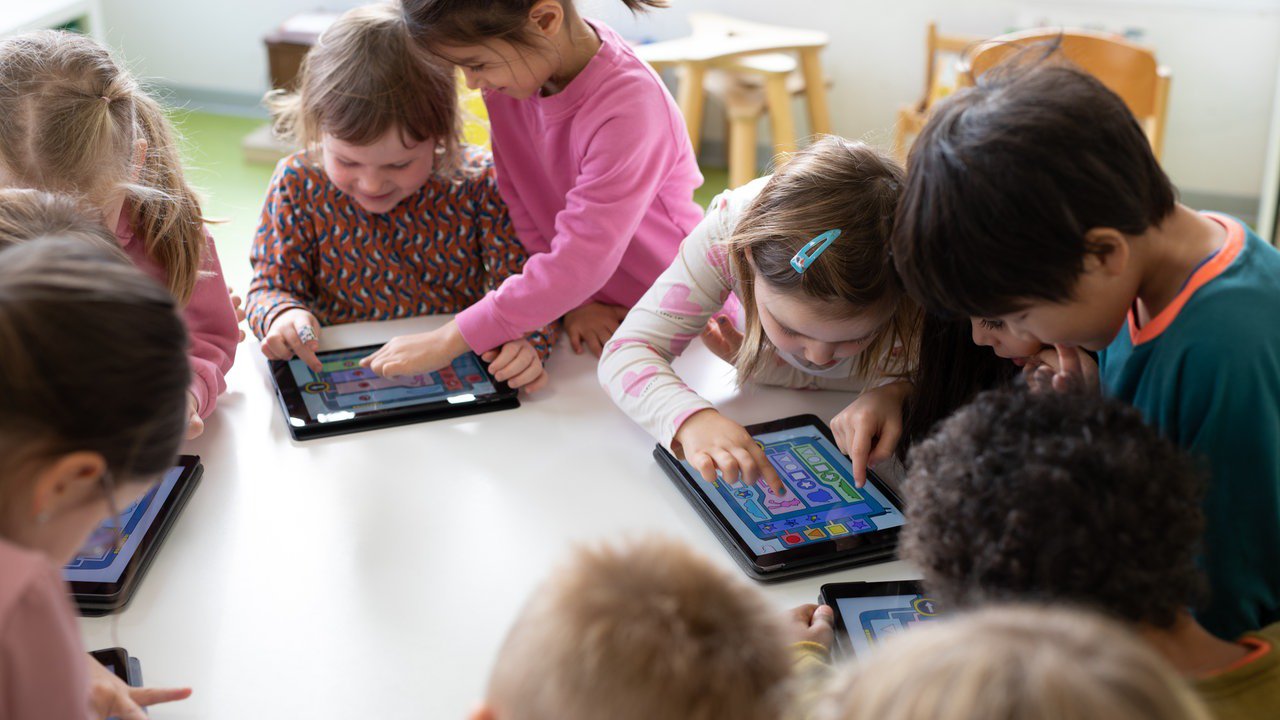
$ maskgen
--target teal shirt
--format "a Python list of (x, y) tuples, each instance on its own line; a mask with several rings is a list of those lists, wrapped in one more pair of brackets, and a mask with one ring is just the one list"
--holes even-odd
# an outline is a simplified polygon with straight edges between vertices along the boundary
[(1203, 562), (1211, 589), (1210, 602), (1197, 617), (1214, 634), (1229, 639), (1280, 621), (1280, 253), (1235, 219), (1215, 215), (1228, 229), (1228, 240), (1218, 253), (1193, 274), (1177, 300), (1140, 330), (1134, 330), (1132, 314), (1116, 340), (1099, 356), (1100, 374), (1106, 392), (1137, 407), (1162, 433), (1199, 459), (1210, 472), (1204, 506), (1206, 521)]

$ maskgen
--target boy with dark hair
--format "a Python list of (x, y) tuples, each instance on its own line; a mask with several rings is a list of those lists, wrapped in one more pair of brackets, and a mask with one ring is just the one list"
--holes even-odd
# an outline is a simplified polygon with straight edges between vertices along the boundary
[(1218, 718), (1268, 717), (1280, 704), (1280, 622), (1231, 643), (1209, 634), (1189, 612), (1202, 594), (1202, 580), (1195, 562), (1203, 519), (1200, 503), (1204, 483), (1190, 460), (1145, 423), (1139, 411), (1113, 400), (1085, 394), (1054, 395), (1005, 390), (985, 392), (942, 424), (934, 435), (911, 450), (903, 492), (908, 516), (902, 537), (901, 556), (921, 568), (928, 593), (957, 610), (1007, 600), (1084, 606), (1129, 623), (1194, 684)]
[(1280, 620), (1280, 323), (1280, 254), (1233, 217), (1198, 213), (1176, 202), (1174, 189), (1153, 156), (1145, 135), (1121, 99), (1085, 72), (1057, 64), (1016, 62), (983, 75), (977, 84), (939, 106), (911, 152), (908, 180), (893, 239), (895, 263), (909, 292), (931, 310), (1001, 320), (1018, 336), (1058, 345), (1063, 362), (1053, 385), (1060, 389), (1080, 382), (1072, 373), (1082, 348), (1099, 352), (1100, 381), (1106, 393), (1136, 406), (1164, 435), (1205, 462), (1212, 474), (1203, 505), (1207, 520), (1203, 560), (1214, 595), (1199, 620), (1225, 638)]

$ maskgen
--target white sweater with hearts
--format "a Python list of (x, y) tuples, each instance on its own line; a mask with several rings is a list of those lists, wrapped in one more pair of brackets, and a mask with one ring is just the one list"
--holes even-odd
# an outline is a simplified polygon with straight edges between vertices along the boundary
[[(683, 242), (675, 260), (632, 309), (605, 348), (598, 369), (599, 380), (616, 404), (669, 450), (679, 426), (694, 413), (714, 406), (682, 381), (670, 365), (702, 331), (710, 318), (723, 311), (742, 330), (741, 307), (733, 293), (738, 289), (727, 254), (726, 243), (743, 213), (769, 180), (767, 175), (735, 190), (726, 191), (713, 200), (704, 219)], [(800, 389), (826, 389), (859, 391), (887, 381), (878, 374), (869, 378), (858, 375), (852, 358), (818, 371), (805, 368), (802, 360), (779, 353), (778, 360), (760, 375), (750, 378), (751, 382)]]

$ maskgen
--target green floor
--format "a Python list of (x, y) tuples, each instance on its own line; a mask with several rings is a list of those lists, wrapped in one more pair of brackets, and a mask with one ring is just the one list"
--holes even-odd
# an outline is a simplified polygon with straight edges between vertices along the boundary
[[(211, 227), (228, 282), (240, 288), (244, 288), (250, 276), (248, 253), (258, 222), (262, 199), (273, 169), (270, 165), (246, 163), (240, 145), (242, 139), (264, 122), (259, 120), (183, 110), (175, 113), (173, 119), (183, 139), (189, 178), (205, 199), (205, 216), (222, 222)], [(705, 183), (695, 194), (695, 199), (704, 206), (727, 185), (727, 171), (717, 168), (703, 168)]]

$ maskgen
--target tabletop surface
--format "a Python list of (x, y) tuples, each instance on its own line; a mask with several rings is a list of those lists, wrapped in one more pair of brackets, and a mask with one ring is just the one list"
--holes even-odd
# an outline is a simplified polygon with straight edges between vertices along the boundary
[[(154, 707), (152, 718), (462, 718), (481, 696), (498, 646), (525, 599), (576, 543), (657, 533), (683, 540), (741, 576), (736, 564), (651, 456), (654, 441), (612, 404), (597, 383), (594, 357), (574, 355), (562, 341), (550, 362), (551, 385), (518, 409), (303, 442), (291, 441), (258, 345), (251, 339), (240, 346), (235, 367), (204, 435), (183, 450), (202, 456), (206, 473), (129, 605), (120, 615), (80, 621), (87, 649), (120, 645), (139, 658), (148, 686), (191, 686), (195, 694), (185, 702)], [(698, 342), (675, 364), (686, 380), (730, 417), (747, 424), (808, 412), (829, 419), (852, 399), (851, 394), (758, 388), (735, 390), (731, 368), (714, 357)], [(760, 587), (780, 609), (814, 600), (822, 582), (916, 578), (901, 561)], [(321, 341), (326, 349), (377, 343), (399, 334), (437, 327), (440, 317), (327, 328)]]

